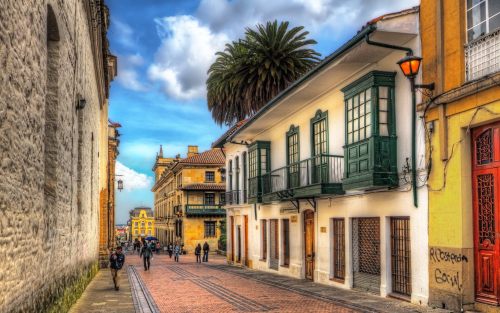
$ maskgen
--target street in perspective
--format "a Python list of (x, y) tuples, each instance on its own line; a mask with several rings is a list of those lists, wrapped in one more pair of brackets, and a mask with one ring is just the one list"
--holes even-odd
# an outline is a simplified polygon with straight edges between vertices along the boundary
[(22, 0), (0, 0), (0, 313), (321, 312), (438, 313), (500, 313), (500, 0), (291, 0)]

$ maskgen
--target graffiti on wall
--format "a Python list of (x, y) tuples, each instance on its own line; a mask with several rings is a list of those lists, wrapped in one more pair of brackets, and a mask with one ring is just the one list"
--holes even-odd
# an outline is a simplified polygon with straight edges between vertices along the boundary
[(431, 247), (430, 250), (429, 256), (431, 260), (437, 263), (444, 262), (449, 262), (453, 264), (457, 263), (468, 262), (468, 258), (465, 255), (453, 253), (453, 252), (446, 251), (440, 248), (435, 248)]
[(460, 253), (457, 253), (440, 248), (431, 247), (429, 253), (429, 258), (433, 272), (433, 277), (431, 277), (435, 284), (442, 285), (460, 292), (463, 290), (463, 282), (461, 272), (461, 268), (456, 269), (459, 264), (469, 262), (468, 257)]

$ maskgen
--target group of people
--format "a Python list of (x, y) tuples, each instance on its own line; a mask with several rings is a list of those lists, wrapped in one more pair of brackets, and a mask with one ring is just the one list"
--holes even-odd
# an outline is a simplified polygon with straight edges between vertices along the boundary
[(198, 244), (195, 249), (196, 261), (197, 263), (201, 263), (202, 262), (201, 257), (201, 252), (203, 248), (203, 262), (208, 262), (208, 254), (210, 249), (209, 245), (205, 240), (205, 242), (202, 249), (201, 244), (198, 243)]
[[(155, 249), (159, 253), (160, 248), (159, 243), (140, 241), (136, 240), (133, 245), (133, 252), (138, 251), (140, 257), (143, 258), (143, 262), (145, 271), (149, 270)], [(118, 246), (115, 251), (109, 257), (111, 273), (115, 289), (115, 290), (119, 291), (119, 279), (118, 272), (122, 269), (125, 262), (125, 255), (121, 246)], [(200, 243), (195, 247), (196, 263), (208, 262), (208, 256), (210, 249), (209, 243), (205, 242), (202, 247)], [(176, 243), (175, 244), (169, 243), (166, 249), (170, 258), (174, 255), (175, 262), (179, 262), (179, 258), (183, 250), (183, 245)], [(201, 253), (203, 250), (203, 258), (202, 260)]]

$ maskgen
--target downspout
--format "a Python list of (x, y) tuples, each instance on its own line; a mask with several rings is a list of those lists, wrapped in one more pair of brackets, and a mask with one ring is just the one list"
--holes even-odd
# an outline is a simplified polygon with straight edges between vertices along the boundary
[[(411, 144), (412, 148), (411, 155), (412, 163), (411, 167), (412, 185), (412, 189), (414, 205), (416, 207), (418, 207), (417, 187), (416, 176), (416, 106), (415, 85), (414, 78), (411, 79), (412, 103), (412, 140)], [(389, 49), (404, 51), (407, 53), (407, 56), (413, 56), (413, 51), (411, 48), (384, 43), (372, 41), (369, 38), (369, 33), (365, 37), (365, 41), (367, 44)]]

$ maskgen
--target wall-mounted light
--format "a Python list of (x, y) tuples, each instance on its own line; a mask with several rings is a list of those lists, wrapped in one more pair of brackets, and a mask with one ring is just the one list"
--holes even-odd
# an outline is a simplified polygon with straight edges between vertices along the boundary
[[(123, 181), (120, 177), (117, 181), (117, 189), (121, 192), (123, 189)], [(114, 175), (117, 176), (124, 176), (122, 175)]]
[(420, 66), (422, 61), (422, 57), (415, 56), (410, 53), (408, 53), (406, 57), (397, 62), (401, 70), (405, 76), (409, 79), (411, 84), (412, 100), (412, 156), (411, 163), (412, 185), (414, 205), (416, 207), (418, 207), (417, 189), (416, 176), (416, 89), (423, 89), (434, 90), (434, 83), (420, 85), (415, 83), (415, 77), (418, 75)]

